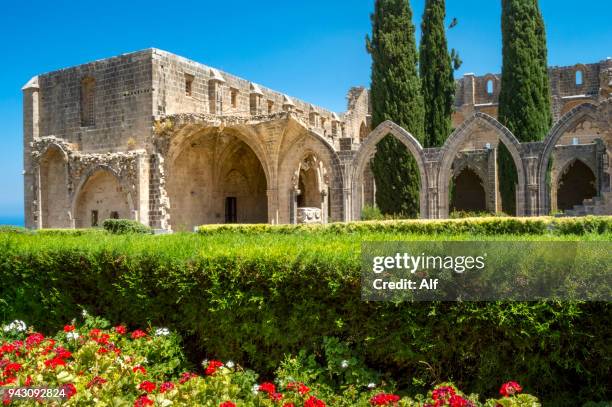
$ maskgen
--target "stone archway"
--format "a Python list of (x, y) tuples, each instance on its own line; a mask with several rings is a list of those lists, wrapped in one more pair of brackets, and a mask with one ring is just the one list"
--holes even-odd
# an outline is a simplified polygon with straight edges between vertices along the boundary
[(101, 227), (104, 220), (112, 218), (123, 219), (131, 219), (133, 206), (129, 195), (121, 184), (116, 174), (107, 168), (100, 167), (91, 171), (89, 175), (85, 177), (77, 192), (73, 207), (74, 223), (76, 228)]
[(539, 160), (537, 172), (537, 177), (540, 192), (539, 196), (538, 211), (540, 215), (544, 215), (549, 214), (552, 208), (551, 199), (552, 193), (547, 181), (547, 173), (551, 157), (555, 147), (563, 135), (572, 129), (583, 120), (587, 120), (596, 121), (597, 106), (591, 103), (583, 103), (573, 109), (560, 119), (551, 130), (551, 131), (544, 141), (544, 147)]
[(595, 197), (598, 193), (596, 175), (589, 166), (579, 159), (575, 159), (568, 163), (562, 171), (555, 186), (556, 192), (556, 209), (562, 211), (571, 210), (574, 206), (581, 205), (584, 200)]
[(301, 161), (293, 177), (293, 194), (292, 211), (294, 215), (292, 221), (296, 223), (326, 223), (329, 216), (329, 208), (328, 199), (329, 195), (328, 174), (323, 162), (318, 159), (316, 155), (311, 152), (307, 152)]
[(451, 211), (470, 212), (483, 212), (487, 211), (486, 192), (480, 175), (468, 166), (457, 172), (453, 179), (454, 187), (453, 192), (449, 206)]
[(518, 182), (516, 190), (517, 200), (517, 216), (521, 216), (525, 215), (525, 204), (526, 198), (525, 193), (526, 177), (521, 156), (521, 147), (520, 143), (512, 133), (504, 126), (492, 117), (483, 113), (477, 112), (453, 132), (441, 149), (441, 159), (439, 168), (438, 185), (439, 201), (439, 218), (447, 218), (449, 215), (449, 192), (450, 178), (452, 174), (451, 168), (456, 156), (476, 126), (484, 126), (490, 129), (506, 147), (509, 151), (513, 159), (517, 172), (518, 178)]
[(378, 126), (368, 135), (360, 147), (352, 162), (352, 189), (351, 193), (352, 203), (352, 220), (360, 220), (363, 205), (362, 188), (365, 168), (369, 163), (376, 150), (376, 146), (386, 135), (391, 135), (396, 138), (406, 146), (411, 155), (415, 158), (419, 170), (420, 184), (419, 198), (420, 204), (420, 218), (428, 218), (429, 214), (428, 201), (428, 175), (426, 169), (425, 157), (423, 149), (420, 143), (407, 131), (391, 121), (385, 121)]
[(68, 185), (68, 161), (66, 153), (59, 146), (51, 145), (41, 157), (39, 162), (40, 188), (40, 202), (41, 224), (41, 228), (67, 228), (71, 227), (69, 194)]
[(268, 223), (267, 175), (259, 158), (242, 136), (230, 130), (221, 133), (216, 129), (203, 129), (190, 134), (174, 147), (168, 156), (166, 189), (170, 203), (170, 227), (176, 231), (191, 231), (196, 226), (207, 224), (230, 223)]

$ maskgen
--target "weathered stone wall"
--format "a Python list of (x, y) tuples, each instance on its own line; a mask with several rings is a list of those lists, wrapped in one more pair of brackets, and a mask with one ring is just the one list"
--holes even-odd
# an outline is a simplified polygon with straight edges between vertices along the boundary
[(405, 130), (388, 121), (372, 130), (369, 90), (355, 87), (348, 92), (348, 110), (340, 115), (215, 69), (160, 50), (150, 49), (41, 75), (24, 85), (24, 172), (26, 227), (88, 227), (97, 214), (99, 224), (112, 215), (134, 219), (158, 229), (188, 230), (201, 223), (225, 223), (230, 198), (236, 198), (235, 222), (291, 223), (301, 221), (343, 221), (360, 219), (363, 204), (373, 204), (376, 187), (368, 165), (380, 139), (390, 133), (403, 142), (419, 165), (421, 217), (436, 218), (449, 216), (449, 182), (463, 167), (475, 171), (485, 191), (487, 211), (500, 211), (495, 154), (501, 141), (509, 148), (518, 171), (517, 206), (519, 215), (545, 214), (554, 208), (550, 200), (556, 198), (546, 182), (548, 163), (552, 157), (554, 181), (563, 173), (562, 161), (582, 160), (597, 174), (598, 196), (585, 203), (585, 212), (612, 213), (612, 194), (610, 190), (610, 167), (612, 128), (612, 59), (596, 64), (551, 69), (553, 108), (557, 123), (543, 142), (521, 143), (495, 119), (500, 88), (500, 75), (467, 75), (457, 83), (456, 111), (452, 120), (456, 129), (441, 148), (426, 149)]
[[(151, 62), (151, 49), (98, 61), (44, 74), (38, 76), (39, 94), (39, 137), (54, 136), (77, 145), (77, 150), (91, 152), (124, 151), (131, 149), (143, 148), (151, 132), (153, 110), (151, 101), (152, 83)], [(82, 81), (87, 78), (94, 80), (93, 121), (92, 125), (83, 125), (81, 115)]]

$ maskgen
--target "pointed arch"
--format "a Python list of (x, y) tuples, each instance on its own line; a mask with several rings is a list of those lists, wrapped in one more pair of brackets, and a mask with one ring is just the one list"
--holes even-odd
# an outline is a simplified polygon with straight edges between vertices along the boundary
[(516, 193), (519, 198), (517, 201), (517, 215), (521, 216), (525, 214), (524, 202), (526, 201), (525, 192), (526, 176), (521, 156), (521, 144), (511, 131), (494, 118), (482, 112), (476, 112), (456, 129), (446, 141), (440, 150), (441, 158), (438, 176), (438, 186), (439, 198), (438, 202), (440, 218), (446, 218), (449, 214), (449, 185), (451, 173), (451, 168), (457, 154), (476, 126), (482, 125), (492, 130), (503, 144), (507, 147), (513, 159), (517, 171), (518, 179), (518, 184)]
[(420, 199), (420, 218), (428, 218), (430, 212), (428, 206), (428, 175), (426, 169), (425, 154), (422, 146), (419, 141), (406, 130), (391, 121), (385, 121), (376, 127), (366, 138), (360, 147), (352, 162), (352, 191), (351, 195), (352, 199), (352, 220), (356, 220), (360, 219), (363, 204), (360, 190), (363, 180), (363, 174), (365, 167), (376, 150), (376, 146), (386, 135), (391, 135), (404, 144), (417, 163), (420, 179), (420, 189), (419, 193)]
[(586, 118), (596, 121), (598, 106), (592, 103), (586, 102), (574, 108), (564, 115), (553, 127), (543, 142), (544, 147), (541, 154), (538, 166), (538, 182), (540, 187), (539, 200), (539, 215), (545, 215), (550, 213), (552, 207), (551, 202), (551, 192), (547, 180), (547, 174), (548, 168), (553, 151), (562, 136), (574, 127), (577, 123)]
[(41, 223), (41, 228), (71, 228), (70, 211), (69, 188), (69, 176), (68, 155), (64, 149), (59, 145), (55, 143), (51, 143), (45, 149), (38, 160), (39, 188), (39, 199)]

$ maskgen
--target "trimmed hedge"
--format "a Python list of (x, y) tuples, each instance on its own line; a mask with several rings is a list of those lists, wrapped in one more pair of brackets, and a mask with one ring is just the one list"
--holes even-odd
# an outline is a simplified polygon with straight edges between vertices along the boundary
[[(152, 324), (176, 329), (185, 335), (195, 358), (213, 357), (237, 361), (262, 372), (270, 372), (287, 353), (321, 350), (323, 337), (336, 337), (349, 344), (374, 368), (392, 372), (402, 387), (419, 393), (434, 381), (451, 380), (470, 392), (493, 394), (501, 381), (517, 380), (539, 397), (554, 406), (577, 405), (584, 401), (612, 399), (608, 380), (612, 375), (610, 328), (612, 305), (608, 303), (366, 303), (360, 299), (360, 241), (370, 239), (409, 239), (409, 235), (393, 234), (389, 231), (410, 229), (414, 223), (398, 222), (394, 224), (339, 224), (320, 229), (335, 233), (283, 234), (278, 231), (305, 230), (300, 228), (256, 226), (231, 228), (238, 233), (203, 228), (210, 235), (134, 236), (93, 235), (65, 236), (26, 234), (0, 234), (0, 318), (6, 321), (21, 319), (52, 332), (79, 313), (81, 306), (116, 323), (125, 322), (134, 327)], [(540, 222), (547, 231), (551, 222), (518, 220), (514, 225), (541, 233)], [(572, 228), (556, 228), (564, 232), (577, 229), (574, 222)], [(256, 230), (274, 232), (259, 235)], [(444, 234), (437, 239), (453, 238)], [(494, 230), (480, 225), (481, 230)], [(584, 232), (588, 226), (577, 227)]]
[(368, 233), (372, 232), (389, 233), (402, 233), (427, 235), (446, 234), (467, 234), (491, 236), (496, 235), (583, 235), (589, 233), (596, 233), (603, 234), (612, 232), (612, 216), (587, 216), (589, 217), (571, 218), (536, 217), (525, 218), (505, 217), (471, 218), (436, 220), (406, 220), (372, 221), (341, 223), (333, 223), (325, 225), (277, 225), (261, 224), (251, 225), (237, 224), (207, 225), (198, 227), (198, 234), (209, 235), (228, 231), (245, 234), (275, 233), (279, 234), (312, 233)]
[(150, 227), (146, 226), (141, 223), (137, 221), (125, 219), (106, 219), (103, 223), (103, 229), (111, 233), (116, 234), (151, 234), (152, 230)]

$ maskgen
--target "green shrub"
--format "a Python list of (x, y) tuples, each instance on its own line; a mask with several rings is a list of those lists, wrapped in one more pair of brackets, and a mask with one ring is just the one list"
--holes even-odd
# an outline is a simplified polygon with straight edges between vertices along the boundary
[(612, 217), (557, 218), (545, 217), (523, 218), (499, 216), (495, 217), (469, 218), (442, 220), (398, 220), (333, 223), (326, 225), (271, 225), (267, 224), (247, 225), (234, 224), (230, 225), (207, 225), (198, 227), (198, 234), (207, 235), (229, 232), (251, 235), (266, 233), (282, 234), (327, 233), (337, 234), (354, 233), (400, 233), (424, 235), (450, 234), (454, 235), (463, 234), (492, 236), (497, 235), (543, 235), (547, 234), (562, 235), (582, 235), (590, 233), (604, 234), (612, 232)]
[(28, 231), (26, 228), (17, 226), (7, 225), (0, 225), (0, 233), (28, 233)]
[(380, 210), (377, 206), (366, 205), (362, 210), (361, 215), (361, 220), (367, 221), (370, 220), (383, 220), (384, 216)]
[[(612, 303), (515, 302), (463, 303), (412, 303), (362, 302), (359, 247), (363, 240), (422, 240), (424, 231), (479, 232), (478, 241), (493, 233), (526, 231), (540, 239), (572, 240), (546, 235), (609, 230), (609, 218), (586, 219), (577, 223), (567, 220), (501, 218), (495, 219), (428, 222), (370, 222), (313, 227), (229, 226), (200, 228), (201, 234), (178, 234), (167, 236), (116, 236), (108, 234), (73, 236), (0, 234), (0, 320), (23, 319), (50, 333), (79, 312), (82, 306), (113, 321), (124, 321), (134, 328), (151, 323), (180, 331), (195, 360), (208, 357), (234, 360), (269, 375), (288, 354), (298, 355), (300, 350), (335, 361), (355, 354), (363, 356), (366, 365), (400, 379), (399, 387), (416, 392), (426, 391), (429, 383), (450, 380), (470, 392), (493, 395), (501, 381), (516, 380), (553, 406), (576, 406), (590, 400), (612, 399), (607, 379), (612, 376), (609, 322), (612, 318)], [(431, 234), (426, 239), (447, 240), (455, 235)], [(338, 338), (347, 347), (325, 342), (323, 338)], [(370, 372), (358, 366), (355, 377), (366, 377)], [(347, 378), (330, 376), (330, 381), (341, 382)], [(609, 235), (584, 238), (610, 240)], [(523, 239), (506, 235), (495, 239)]]
[(153, 232), (150, 227), (144, 225), (137, 221), (125, 219), (106, 219), (103, 223), (103, 228), (107, 231), (114, 234), (149, 234)]

